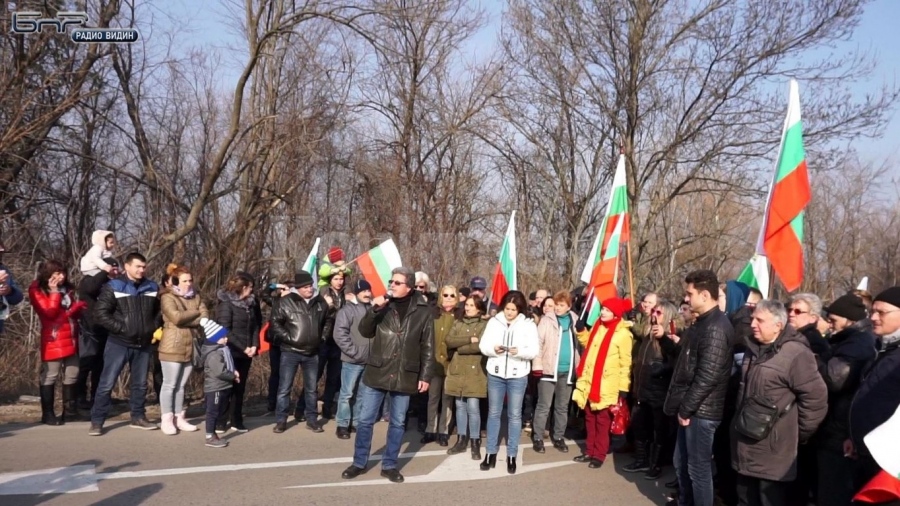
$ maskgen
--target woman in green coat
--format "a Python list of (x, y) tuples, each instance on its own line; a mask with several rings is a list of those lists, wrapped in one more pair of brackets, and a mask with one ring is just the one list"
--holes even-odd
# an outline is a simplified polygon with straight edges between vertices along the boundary
[(448, 368), (445, 386), (445, 395), (455, 397), (458, 439), (455, 445), (447, 451), (451, 455), (464, 452), (470, 441), (472, 460), (480, 460), (480, 429), (481, 425), (480, 400), (487, 397), (487, 378), (485, 370), (486, 357), (481, 354), (479, 343), (487, 323), (482, 317), (486, 311), (486, 304), (480, 296), (474, 295), (465, 301), (463, 318), (456, 321), (451, 329), (446, 341), (447, 348), (455, 352)]

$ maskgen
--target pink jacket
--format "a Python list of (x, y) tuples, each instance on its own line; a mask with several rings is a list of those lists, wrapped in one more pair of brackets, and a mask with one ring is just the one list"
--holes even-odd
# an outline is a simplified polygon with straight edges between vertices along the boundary
[[(543, 371), (542, 380), (555, 382), (556, 380), (559, 357), (560, 341), (562, 334), (556, 315), (543, 315), (538, 325), (538, 337), (540, 350), (537, 356), (532, 362), (532, 371)], [(573, 341), (572, 348), (573, 354), (570, 371), (570, 383), (574, 383), (574, 371), (580, 360), (580, 355), (576, 344), (574, 322), (578, 321), (578, 316), (570, 310), (569, 314), (572, 322), (571, 332)]]

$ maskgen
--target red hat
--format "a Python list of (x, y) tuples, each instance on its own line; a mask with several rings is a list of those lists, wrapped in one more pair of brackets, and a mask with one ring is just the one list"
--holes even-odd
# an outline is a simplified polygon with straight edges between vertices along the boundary
[(610, 298), (602, 301), (602, 306), (612, 312), (616, 318), (622, 318), (624, 314), (631, 310), (632, 306), (630, 301), (626, 299), (616, 298)]
[(327, 256), (328, 260), (333, 264), (344, 260), (344, 253), (342, 249), (338, 247), (333, 247), (328, 251)]

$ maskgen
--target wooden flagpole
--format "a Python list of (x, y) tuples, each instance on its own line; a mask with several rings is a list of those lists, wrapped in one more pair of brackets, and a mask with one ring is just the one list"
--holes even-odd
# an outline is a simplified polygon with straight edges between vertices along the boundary
[(630, 237), (630, 226), (629, 228), (629, 239), (626, 243), (627, 265), (628, 271), (629, 293), (632, 306), (634, 306), (635, 300), (633, 277), (633, 273), (632, 258), (630, 244), (631, 244)]

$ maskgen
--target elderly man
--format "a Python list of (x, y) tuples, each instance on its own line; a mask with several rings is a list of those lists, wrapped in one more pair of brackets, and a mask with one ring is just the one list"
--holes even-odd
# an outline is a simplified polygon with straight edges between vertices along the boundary
[(819, 374), (814, 356), (807, 341), (793, 327), (789, 326), (786, 310), (780, 302), (768, 300), (758, 303), (752, 317), (753, 338), (749, 340), (743, 367), (744, 380), (738, 397), (740, 401), (731, 430), (732, 448), (732, 466), (738, 473), (737, 490), (740, 504), (750, 506), (788, 506), (788, 483), (797, 477), (798, 446), (805, 443), (813, 436), (827, 412), (827, 391), (825, 383)]
[[(632, 334), (637, 341), (641, 341), (649, 337), (650, 327), (650, 315), (652, 310), (658, 303), (659, 298), (657, 294), (653, 292), (649, 292), (644, 295), (635, 311), (633, 311), (631, 316), (634, 322), (632, 329)], [(633, 349), (637, 352), (638, 346)]]
[(800, 293), (791, 297), (791, 301), (788, 308), (789, 324), (807, 339), (814, 354), (822, 361), (827, 361), (830, 356), (830, 346), (818, 329), (818, 324), (823, 305), (821, 300), (817, 295), (809, 293)]
[(854, 477), (855, 491), (859, 489), (878, 473), (879, 469), (864, 441), (865, 436), (892, 416), (900, 403), (900, 286), (895, 286), (885, 290), (876, 296), (873, 303), (871, 318), (875, 333), (879, 339), (878, 354), (874, 361), (864, 369), (862, 381), (852, 401), (849, 418), (850, 438), (844, 445), (845, 454), (856, 459)]
[(365, 471), (370, 456), (374, 423), (380, 413), (383, 400), (388, 395), (391, 400), (391, 412), (385, 450), (381, 462), (382, 468), (381, 475), (395, 483), (403, 482), (404, 478), (397, 468), (397, 461), (404, 431), (404, 424), (411, 394), (427, 392), (435, 369), (434, 346), (434, 323), (433, 312), (424, 296), (414, 290), (415, 276), (411, 269), (401, 267), (393, 269), (388, 298), (378, 296), (359, 322), (358, 331), (363, 338), (371, 339), (367, 363), (357, 395), (362, 406), (356, 437), (353, 464), (342, 473), (343, 479), (354, 479)]

